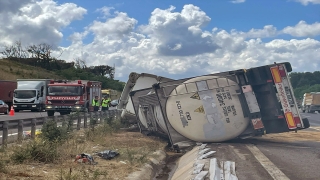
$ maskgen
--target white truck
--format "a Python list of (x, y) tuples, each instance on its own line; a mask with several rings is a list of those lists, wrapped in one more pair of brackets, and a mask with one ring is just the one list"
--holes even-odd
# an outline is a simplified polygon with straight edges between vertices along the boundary
[(19, 112), (21, 110), (30, 110), (33, 112), (37, 112), (35, 111), (41, 112), (45, 110), (45, 106), (47, 91), (48, 84), (50, 83), (50, 79), (17, 79), (17, 89), (14, 90), (13, 104), (14, 110), (15, 112)]
[(320, 111), (320, 92), (309, 92), (311, 93), (306, 93), (304, 94), (301, 108), (303, 112), (312, 113), (314, 113), (316, 111)]
[(144, 89), (133, 90), (129, 93), (133, 104), (134, 114), (137, 114), (136, 118), (141, 132), (146, 131), (155, 133), (166, 136), (172, 146), (177, 148), (179, 142), (220, 142), (230, 140), (236, 138), (244, 138), (272, 133), (279, 133), (304, 129), (309, 128), (309, 122), (307, 118), (302, 118), (299, 112), (291, 84), (288, 78), (288, 72), (292, 71), (291, 63), (274, 64), (247, 69), (243, 69), (176, 80), (160, 81)]

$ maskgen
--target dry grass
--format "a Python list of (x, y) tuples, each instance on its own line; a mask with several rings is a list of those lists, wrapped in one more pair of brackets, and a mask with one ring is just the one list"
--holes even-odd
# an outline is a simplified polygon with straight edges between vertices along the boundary
[(60, 77), (54, 73), (47, 70), (43, 69), (39, 67), (35, 67), (23, 64), (8, 60), (0, 59), (0, 65), (1, 63), (0, 70), (0, 79), (5, 80), (15, 80), (21, 78), (23, 79), (32, 78), (32, 79), (37, 78), (41, 79), (44, 78), (53, 78), (58, 79), (62, 77)]
[[(130, 173), (137, 170), (146, 162), (153, 152), (159, 149), (164, 149), (166, 143), (158, 138), (145, 136), (138, 132), (131, 132), (121, 131), (114, 133), (87, 136), (85, 131), (81, 130), (71, 139), (59, 147), (60, 157), (55, 163), (43, 164), (45, 163), (30, 162), (22, 164), (14, 164), (9, 158), (12, 151), (15, 146), (8, 147), (1, 155), (2, 165), (7, 166), (3, 169), (0, 163), (0, 179), (48, 179), (52, 180), (57, 179), (73, 180), (92, 179), (117, 179), (122, 180)], [(95, 161), (99, 163), (95, 165), (84, 164), (80, 164), (73, 162), (76, 154), (85, 153), (93, 154), (95, 152), (105, 150), (116, 150), (121, 154), (112, 160), (106, 160), (102, 159), (94, 155)]]

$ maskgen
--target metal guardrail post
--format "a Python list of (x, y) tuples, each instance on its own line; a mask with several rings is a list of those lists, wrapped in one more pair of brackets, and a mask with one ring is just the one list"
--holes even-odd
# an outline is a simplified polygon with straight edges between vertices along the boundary
[(100, 111), (99, 114), (99, 119), (100, 117), (99, 123), (102, 123), (103, 121), (103, 117), (104, 111)]
[(36, 123), (37, 119), (32, 119), (31, 124), (31, 139), (35, 139), (36, 125)]
[(9, 123), (8, 121), (4, 121), (3, 124), (3, 128), (2, 132), (3, 130), (2, 139), (2, 145), (7, 146), (8, 138)]
[(87, 112), (84, 112), (84, 128), (87, 128), (87, 116), (88, 116)]
[(63, 121), (62, 119), (62, 127), (64, 127), (64, 129), (67, 125), (67, 117), (68, 116), (64, 115), (62, 117)]
[(80, 111), (77, 115), (77, 130), (80, 130), (81, 126), (81, 118)]
[(58, 118), (59, 117), (55, 116), (53, 118), (54, 123), (55, 121), (56, 127), (58, 123)]
[(18, 142), (21, 142), (23, 138), (23, 120), (19, 120), (18, 125)]
[(89, 118), (90, 125), (89, 123), (90, 128), (93, 128), (94, 124), (94, 118), (93, 120), (94, 116), (94, 112), (90, 112), (90, 120)]

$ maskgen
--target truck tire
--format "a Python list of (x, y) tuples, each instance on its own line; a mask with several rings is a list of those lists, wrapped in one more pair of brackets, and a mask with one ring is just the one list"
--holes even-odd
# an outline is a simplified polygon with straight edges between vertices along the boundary
[(8, 108), (4, 114), (8, 114), (9, 112), (9, 108)]
[(47, 111), (47, 115), (50, 116), (54, 116), (54, 111)]
[(302, 120), (305, 128), (309, 128), (310, 126), (309, 120), (307, 118), (303, 118)]
[(42, 106), (41, 108), (40, 106), (38, 110), (36, 111), (40, 112), (44, 111), (43, 110)]

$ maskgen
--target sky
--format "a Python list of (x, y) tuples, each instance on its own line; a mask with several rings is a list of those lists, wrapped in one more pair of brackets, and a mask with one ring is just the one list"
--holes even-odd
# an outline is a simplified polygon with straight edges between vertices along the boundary
[[(126, 82), (131, 72), (144, 73), (149, 73), (174, 79), (184, 78), (231, 70), (253, 67), (281, 62), (290, 62), (295, 72), (315, 71), (320, 70), (320, 0), (192, 0), (90, 0), (0, 0), (0, 49), (17, 41), (21, 41), (24, 46), (43, 43), (51, 44), (54, 50), (53, 55), (69, 62), (78, 59), (84, 60), (88, 66), (95, 65), (116, 65), (115, 78)], [(59, 57), (59, 51), (63, 53)]]

